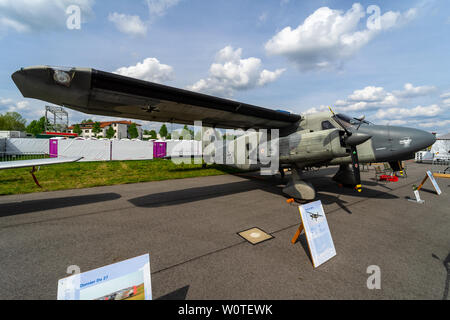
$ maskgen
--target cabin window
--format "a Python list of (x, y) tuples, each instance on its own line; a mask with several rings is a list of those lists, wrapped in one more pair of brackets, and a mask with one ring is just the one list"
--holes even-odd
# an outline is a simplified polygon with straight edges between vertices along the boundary
[(334, 129), (335, 127), (328, 121), (323, 121), (322, 124), (322, 130)]

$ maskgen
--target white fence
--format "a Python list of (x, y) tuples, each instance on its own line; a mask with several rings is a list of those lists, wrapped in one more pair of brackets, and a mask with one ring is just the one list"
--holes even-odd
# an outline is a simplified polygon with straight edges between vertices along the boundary
[(57, 143), (57, 153), (52, 152), (52, 155), (56, 155), (59, 157), (83, 157), (82, 161), (106, 161), (111, 160), (111, 140), (87, 140), (65, 139), (60, 140), (58, 139), (50, 139), (50, 143)]
[(140, 160), (153, 159), (153, 141), (141, 141), (113, 140), (111, 146), (111, 160)]
[(61, 140), (57, 139), (51, 139), (49, 143), (53, 143), (57, 142), (57, 157), (74, 157), (79, 156), (84, 158), (80, 161), (99, 161), (122, 160), (146, 160), (153, 159), (153, 142), (149, 141), (117, 140), (88, 140), (66, 139)]
[(193, 140), (166, 140), (167, 146), (166, 156), (170, 157), (189, 156), (202, 156), (202, 142)]
[(49, 139), (35, 139), (15, 138), (11, 138), (6, 140), (5, 153), (10, 154), (17, 154), (15, 155), (24, 154), (49, 154)]
[[(19, 139), (0, 139), (0, 153), (8, 155), (48, 155), (60, 157), (83, 157), (82, 161), (99, 161), (122, 160), (148, 160), (154, 158), (154, 141), (129, 140), (127, 139), (119, 140), (114, 140), (102, 139), (98, 140), (82, 139), (66, 139), (62, 138), (44, 139), (29, 139), (25, 138)], [(165, 156), (169, 157), (190, 156), (202, 156), (202, 142), (190, 140), (166, 140)]]

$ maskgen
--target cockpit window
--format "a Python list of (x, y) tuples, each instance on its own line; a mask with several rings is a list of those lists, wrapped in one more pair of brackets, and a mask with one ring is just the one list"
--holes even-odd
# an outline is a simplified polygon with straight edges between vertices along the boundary
[(335, 120), (336, 116), (345, 127), (350, 127), (355, 125), (357, 126), (362, 124), (371, 125), (373, 124), (366, 120), (358, 120), (360, 119), (350, 117), (344, 114), (337, 114), (334, 116), (333, 117)]
[(323, 121), (322, 124), (322, 130), (334, 129), (336, 127), (332, 124), (330, 123), (332, 122), (327, 121)]

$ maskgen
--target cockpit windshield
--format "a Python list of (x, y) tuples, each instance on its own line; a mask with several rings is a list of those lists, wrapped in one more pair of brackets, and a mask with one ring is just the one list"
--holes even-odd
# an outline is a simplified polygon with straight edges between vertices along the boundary
[(351, 117), (341, 113), (333, 116), (333, 118), (336, 118), (337, 117), (344, 126), (347, 127), (363, 125), (372, 125), (372, 123), (366, 120), (363, 120)]

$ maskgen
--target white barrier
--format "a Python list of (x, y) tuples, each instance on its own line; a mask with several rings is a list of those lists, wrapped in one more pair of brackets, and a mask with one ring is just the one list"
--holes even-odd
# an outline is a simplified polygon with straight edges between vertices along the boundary
[(37, 139), (15, 138), (11, 138), (6, 140), (6, 144), (5, 151), (8, 154), (49, 154), (49, 139)]
[(167, 156), (173, 157), (184, 156), (202, 156), (202, 142), (193, 140), (167, 140)]
[(63, 140), (58, 140), (58, 151), (57, 153), (58, 157), (83, 157), (82, 161), (106, 161), (111, 160), (111, 140), (88, 140), (66, 139)]
[(142, 141), (138, 140), (134, 141), (124, 140), (112, 140), (111, 146), (112, 150), (111, 152), (112, 160), (146, 160), (153, 159), (153, 142), (149, 141)]
[[(149, 160), (154, 158), (154, 141), (128, 140), (113, 140), (103, 139), (99, 140), (93, 139), (67, 139), (63, 138), (41, 139), (23, 139), (0, 139), (0, 152), (12, 154), (49, 154), (60, 157), (83, 157), (82, 161), (99, 161), (122, 160)], [(202, 156), (202, 142), (191, 140), (168, 140), (164, 142), (167, 143), (164, 156), (174, 157), (185, 156)]]

